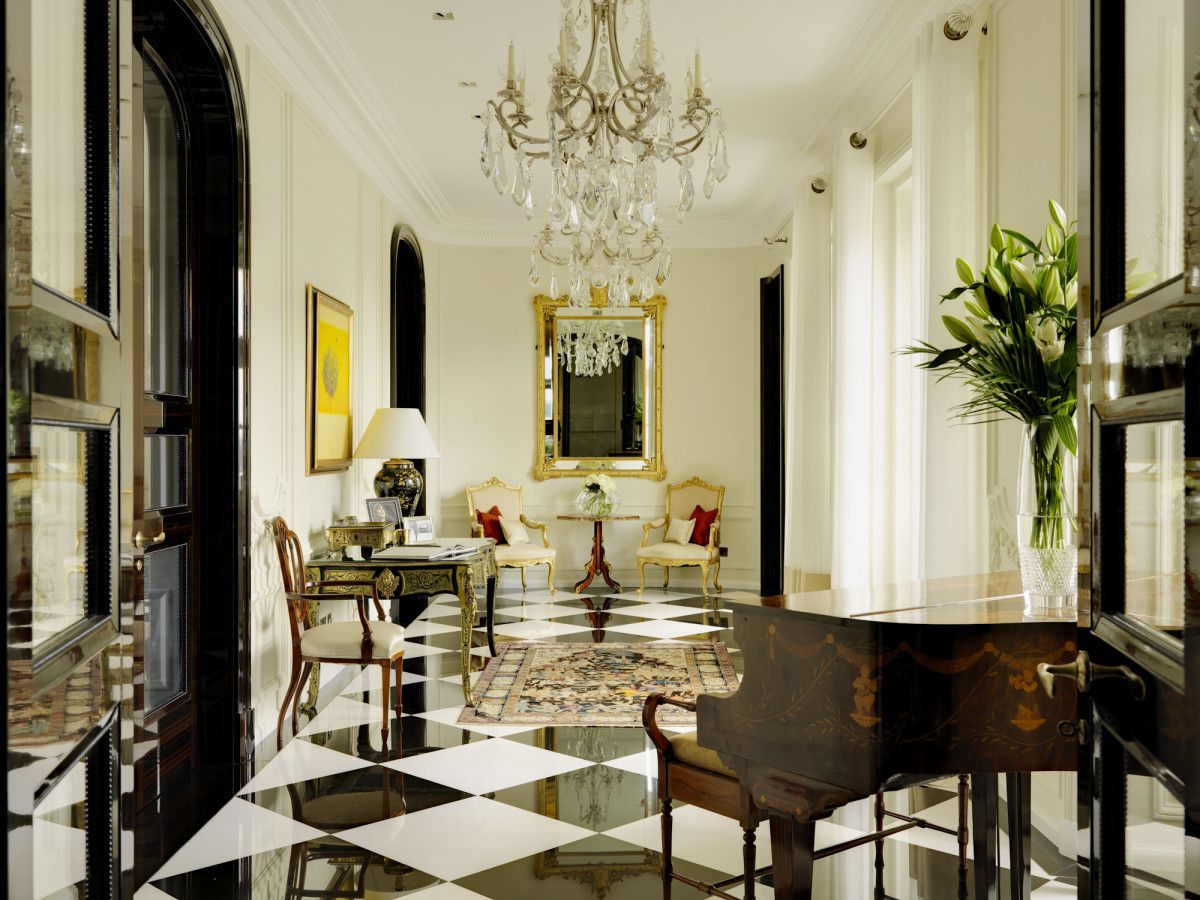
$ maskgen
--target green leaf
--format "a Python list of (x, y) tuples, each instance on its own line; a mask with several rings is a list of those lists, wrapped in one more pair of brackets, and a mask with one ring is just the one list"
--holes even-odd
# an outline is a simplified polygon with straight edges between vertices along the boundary
[(1076, 440), (1076, 431), (1073, 418), (1068, 415), (1059, 414), (1052, 417), (1053, 425), (1058, 438), (1071, 454), (1075, 455), (1077, 451)]
[(990, 245), (992, 249), (998, 252), (1004, 249), (1005, 245), (1004, 235), (998, 224), (994, 224), (990, 236)]
[(953, 289), (947, 293), (941, 296), (941, 301), (950, 300), (958, 298), (961, 294), (970, 289), (964, 285)]
[(960, 278), (965, 285), (969, 285), (977, 281), (971, 266), (962, 258), (958, 257), (955, 262), (957, 273)]
[(942, 321), (951, 337), (963, 344), (971, 344), (975, 343), (975, 336), (966, 324), (953, 316), (943, 315)]
[(1005, 235), (1011, 238), (1030, 252), (1040, 252), (1041, 247), (1028, 237), (1015, 229), (1004, 228), (1002, 230)]
[(1062, 207), (1052, 198), (1049, 201), (1049, 209), (1051, 217), (1055, 225), (1065, 233), (1067, 227), (1066, 222), (1066, 214)]

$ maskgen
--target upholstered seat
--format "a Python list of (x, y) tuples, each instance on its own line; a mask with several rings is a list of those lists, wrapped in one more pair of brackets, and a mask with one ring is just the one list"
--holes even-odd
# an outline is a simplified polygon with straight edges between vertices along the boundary
[(540, 547), (528, 542), (523, 542), (514, 544), (500, 544), (495, 549), (495, 554), (498, 566), (509, 564), (516, 560), (537, 560), (545, 563), (556, 558), (556, 551), (552, 548)]
[(548, 540), (546, 525), (532, 520), (525, 516), (523, 506), (523, 487), (508, 484), (497, 477), (493, 477), (484, 482), (466, 489), (471, 533), (473, 537), (485, 537), (485, 530), (477, 514), (497, 510), (502, 518), (510, 523), (519, 523), (528, 529), (541, 532), (540, 546), (527, 540), (519, 540), (513, 543), (498, 538), (495, 553), (497, 566), (503, 568), (517, 568), (520, 572), (523, 591), (527, 586), (526, 570), (532, 566), (547, 565), (547, 588), (555, 594), (554, 580), (556, 561), (556, 552)]
[[(708, 598), (708, 584), (710, 570), (714, 587), (718, 593), (722, 590), (719, 582), (721, 513), (725, 488), (721, 485), (712, 485), (696, 476), (682, 483), (667, 486), (666, 507), (665, 514), (643, 526), (643, 540), (635, 556), (639, 578), (639, 594), (645, 590), (645, 565), (656, 564), (663, 568), (663, 588), (668, 588), (671, 568), (693, 566), (701, 569), (704, 596)], [(702, 530), (698, 533), (699, 544), (693, 540), (682, 544), (666, 540), (650, 545), (650, 531), (664, 528), (664, 537), (670, 534), (672, 521), (691, 519), (694, 514), (707, 513), (712, 517), (706, 536)], [(706, 518), (696, 518), (697, 523), (706, 522)]]
[(669, 542), (652, 545), (638, 549), (636, 553), (637, 558), (658, 558), (688, 560), (705, 560), (713, 558), (709, 548), (694, 544), (681, 544)]
[[(303, 656), (329, 658), (360, 659), (362, 654), (363, 630), (358, 620), (350, 622), (337, 622), (308, 628), (300, 636), (300, 648)], [(404, 640), (404, 627), (388, 622), (368, 621), (371, 643), (370, 657), (372, 661), (390, 660), (402, 652)]]
[(714, 772), (733, 778), (737, 778), (737, 774), (725, 765), (716, 751), (699, 745), (695, 732), (670, 736), (669, 741), (674, 758), (683, 764)]

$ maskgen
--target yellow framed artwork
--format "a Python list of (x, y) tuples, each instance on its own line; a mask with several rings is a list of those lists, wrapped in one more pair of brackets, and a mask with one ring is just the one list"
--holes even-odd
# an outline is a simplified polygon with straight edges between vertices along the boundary
[(306, 385), (306, 427), (307, 475), (349, 469), (351, 462), (353, 437), (351, 366), (351, 324), (353, 313), (350, 307), (309, 284), (306, 286), (307, 298)]

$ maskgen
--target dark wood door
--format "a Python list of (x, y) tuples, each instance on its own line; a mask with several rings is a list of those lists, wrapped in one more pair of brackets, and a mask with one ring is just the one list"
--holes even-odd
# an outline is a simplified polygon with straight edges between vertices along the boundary
[(7, 855), (8, 897), (117, 896), (120, 876), (120, 763), (128, 763), (131, 746), (124, 724), (131, 680), (127, 620), (134, 597), (122, 593), (121, 571), (132, 537), (121, 493), (120, 449), (128, 434), (123, 405), (122, 354), (126, 341), (119, 302), (117, 198), (123, 174), (119, 158), (117, 2), (45, 3), (38, 0), (8, 0), (5, 5), (4, 46), (7, 80), (5, 163), (6, 517)]
[(1080, 417), (1081, 525), (1080, 656), (1067, 672), (1081, 687), (1077, 720), (1060, 726), (1079, 735), (1080, 897), (1195, 897), (1200, 887), (1200, 859), (1184, 846), (1200, 837), (1200, 748), (1197, 744), (1200, 650), (1196, 645), (1200, 562), (1200, 337), (1200, 245), (1195, 223), (1199, 160), (1189, 130), (1200, 124), (1197, 114), (1197, 35), (1200, 13), (1195, 3), (1095, 0), (1090, 8), (1091, 179), (1081, 201)]
[(132, 401), (130, 459), (135, 536), (134, 561), (139, 599), (133, 614), (134, 666), (133, 721), (137, 751), (134, 763), (134, 838), (137, 882), (148, 876), (194, 829), (193, 778), (196, 738), (195, 606), (194, 431), (193, 387), (194, 371), (191, 283), (194, 256), (190, 242), (186, 112), (169, 70), (148, 41), (143, 41), (132, 60), (132, 118), (137, 125), (131, 153), (133, 241), (128, 343)]
[(761, 590), (764, 597), (784, 593), (784, 553), (786, 456), (785, 411), (786, 381), (784, 367), (784, 271), (782, 265), (774, 274), (760, 280), (760, 354), (761, 476), (760, 488), (761, 506)]

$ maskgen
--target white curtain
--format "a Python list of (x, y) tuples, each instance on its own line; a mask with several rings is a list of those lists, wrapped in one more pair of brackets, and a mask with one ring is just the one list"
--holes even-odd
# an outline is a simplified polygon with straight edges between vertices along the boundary
[(789, 263), (786, 275), (785, 335), (787, 340), (786, 431), (787, 462), (785, 536), (785, 591), (793, 592), (825, 587), (831, 568), (830, 399), (830, 317), (831, 191), (815, 194), (808, 179), (795, 189)]
[(872, 144), (857, 150), (849, 145), (850, 131), (842, 133), (835, 148), (833, 182), (833, 427), (832, 582), (834, 587), (870, 584), (874, 541), (881, 535), (872, 522), (872, 498), (881, 489), (874, 464), (881, 448), (874, 446), (878, 412), (871, 403), (880, 348), (873, 329), (872, 256), (874, 165)]
[[(977, 28), (959, 42), (946, 41), (936, 23), (927, 25), (917, 46), (913, 96), (914, 293), (926, 333), (913, 335), (943, 347), (953, 343), (941, 322), (940, 296), (958, 283), (953, 260), (960, 255), (978, 267), (987, 233), (980, 216), (984, 183), (980, 147), (980, 34)], [(960, 383), (925, 378), (924, 457), (920, 493), (923, 498), (920, 528), (921, 562), (916, 577), (932, 578), (989, 571), (985, 428), (956, 423), (952, 409), (967, 396)]]

